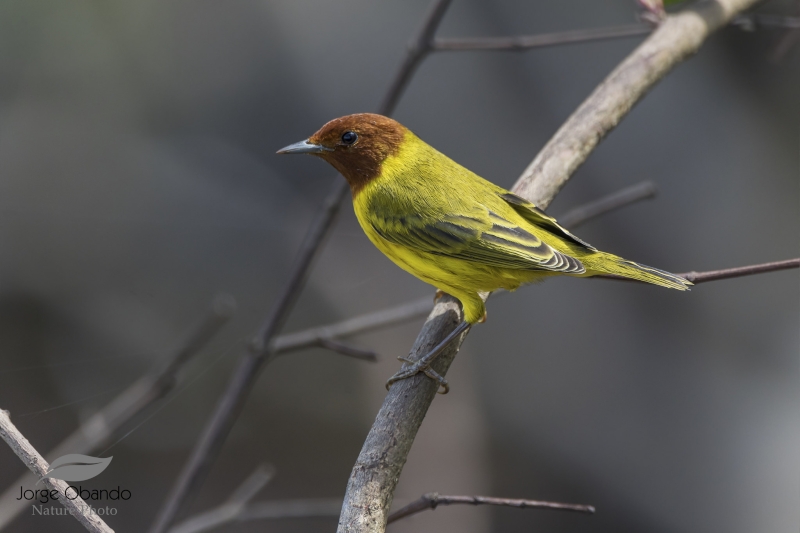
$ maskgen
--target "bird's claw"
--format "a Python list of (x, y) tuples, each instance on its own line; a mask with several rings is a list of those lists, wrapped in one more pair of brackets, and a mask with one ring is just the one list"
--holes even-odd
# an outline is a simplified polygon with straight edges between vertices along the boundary
[(440, 394), (447, 394), (449, 391), (449, 385), (446, 379), (431, 368), (429, 363), (421, 361), (413, 361), (405, 357), (399, 356), (398, 359), (406, 363), (411, 364), (411, 367), (399, 371), (390, 378), (385, 384), (388, 391), (392, 384), (398, 381), (412, 377), (421, 372), (431, 379), (437, 382), (442, 390), (436, 390)]

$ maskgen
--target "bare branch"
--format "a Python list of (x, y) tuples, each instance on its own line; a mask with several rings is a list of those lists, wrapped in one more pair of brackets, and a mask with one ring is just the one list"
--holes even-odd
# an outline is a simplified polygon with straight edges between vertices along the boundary
[(615, 192), (591, 202), (572, 209), (557, 219), (562, 226), (573, 229), (591, 219), (634, 203), (647, 199), (653, 199), (657, 194), (658, 190), (653, 182), (645, 181)]
[(432, 47), (434, 51), (479, 51), (483, 50), (498, 51), (522, 51), (536, 48), (593, 41), (642, 36), (653, 32), (652, 26), (643, 24), (629, 24), (631, 25), (532, 35), (501, 37), (440, 38), (436, 38), (433, 42)]
[(699, 272), (694, 271), (680, 274), (679, 275), (696, 284), (723, 279), (727, 279), (764, 273), (797, 268), (800, 268), (800, 258), (786, 260), (734, 268), (713, 271)]
[(273, 467), (266, 465), (260, 465), (234, 492), (223, 504), (213, 509), (193, 516), (171, 528), (168, 533), (196, 533), (213, 529), (237, 519), (244, 507), (272, 478), (275, 472)]
[[(668, 17), (627, 59), (620, 64), (564, 124), (523, 173), (513, 191), (544, 209), (607, 133), (613, 129), (650, 88), (675, 66), (697, 50), (709, 34), (728, 22), (733, 16), (755, 4), (757, 0), (717, 0), (698, 4), (694, 7)], [(339, 533), (384, 532), (395, 488), (417, 432), (438, 388), (439, 384), (423, 375), (396, 382), (391, 388), (378, 414), (350, 476), (338, 528)], [(436, 302), (410, 353), (410, 359), (417, 360), (444, 339), (462, 320), (462, 309), (456, 299), (446, 296)], [(462, 335), (458, 340), (450, 344), (432, 364), (432, 369), (440, 375), (445, 375), (466, 335)]]
[(519, 508), (530, 508), (569, 511), (591, 514), (595, 513), (595, 508), (590, 505), (574, 504), (533, 500), (500, 498), (483, 496), (443, 495), (434, 492), (425, 494), (418, 499), (393, 513), (387, 518), (387, 524), (423, 511), (436, 509), (440, 505), (466, 504), (471, 505), (486, 505), (505, 506)]
[(323, 342), (404, 322), (408, 320), (426, 315), (432, 307), (432, 299), (428, 296), (402, 305), (352, 318), (333, 324), (282, 335), (276, 338), (271, 349), (277, 354), (318, 346)]
[(379, 108), (379, 113), (388, 116), (393, 112), (409, 82), (419, 65), (432, 50), (435, 34), (452, 0), (434, 0), (431, 4), (416, 35), (412, 38), (408, 44), (405, 57), (392, 82)]
[(232, 514), (227, 508), (219, 507), (207, 512), (199, 514), (180, 523), (170, 529), (168, 533), (199, 533), (211, 530), (229, 523), (259, 520), (267, 520), (301, 518), (334, 517), (339, 515), (342, 503), (341, 499), (322, 499), (303, 499), (279, 500), (251, 503), (244, 506), (236, 513)]
[(371, 362), (376, 362), (378, 358), (377, 354), (373, 351), (360, 349), (341, 342), (326, 338), (320, 338), (318, 344), (322, 347), (343, 355)]
[[(241, 410), (261, 368), (275, 356), (269, 349), (272, 340), (282, 328), (303, 286), (314, 259), (330, 229), (348, 189), (346, 182), (338, 176), (334, 185), (307, 234), (289, 280), (248, 350), (241, 359), (225, 390), (208, 421), (190, 456), (150, 529), (150, 533), (164, 533), (174, 521), (183, 505), (201, 484), (213, 463)], [(408, 48), (406, 59), (401, 66), (378, 111), (385, 115), (391, 114), (419, 62), (427, 56), (431, 41), (451, 0), (434, 0), (423, 24), (415, 39)]]
[(561, 188), (594, 149), (603, 137), (612, 130), (642, 97), (667, 73), (679, 63), (697, 51), (707, 37), (729, 21), (733, 16), (755, 4), (758, 0), (717, 0), (703, 3), (670, 16), (630, 55), (606, 78), (562, 126), (526, 169), (515, 185), (514, 192), (545, 209)]
[(77, 495), (74, 499), (65, 495), (69, 485), (62, 480), (45, 477), (48, 473), (49, 465), (30, 443), (17, 429), (10, 420), (8, 412), (0, 409), (0, 436), (11, 448), (19, 458), (44, 484), (50, 490), (54, 490), (61, 495), (58, 500), (88, 531), (96, 533), (113, 533), (112, 529), (96, 514), (90, 505)]
[(273, 478), (275, 471), (271, 466), (261, 465), (245, 480), (223, 504), (213, 509), (195, 515), (172, 527), (168, 533), (198, 533), (211, 530), (232, 522), (267, 519), (320, 517), (337, 516), (341, 508), (341, 499), (312, 499), (284, 500), (250, 503), (251, 499)]
[[(137, 380), (102, 409), (90, 417), (77, 429), (46, 455), (51, 460), (69, 453), (89, 454), (111, 438), (121, 427), (175, 388), (181, 370), (232, 317), (236, 304), (230, 295), (219, 295), (215, 299), (208, 313), (191, 331), (173, 352), (161, 369)], [(38, 479), (33, 474), (27, 473), (14, 482), (0, 497), (0, 530), (14, 519), (25, 507), (25, 501), (17, 499), (16, 492), (20, 486), (33, 486)]]

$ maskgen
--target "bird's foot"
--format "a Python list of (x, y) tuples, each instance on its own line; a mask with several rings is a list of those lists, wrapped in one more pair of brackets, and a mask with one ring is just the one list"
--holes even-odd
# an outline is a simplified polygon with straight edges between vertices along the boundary
[(394, 375), (387, 381), (386, 386), (387, 390), (397, 381), (414, 376), (419, 373), (423, 373), (438, 383), (440, 387), (444, 389), (440, 394), (446, 394), (449, 390), (449, 385), (445, 379), (431, 368), (431, 364), (444, 350), (454, 339), (460, 335), (470, 327), (469, 322), (462, 322), (426, 355), (415, 361), (409, 359), (404, 357), (398, 357), (398, 359), (412, 366), (401, 370)]
[(439, 299), (445, 295), (446, 293), (440, 289), (437, 289), (437, 290), (434, 296), (434, 303), (438, 301), (438, 299)]
[(387, 380), (386, 387), (388, 391), (392, 384), (398, 381), (412, 377), (421, 372), (431, 379), (437, 382), (442, 390), (436, 391), (441, 394), (447, 394), (449, 391), (449, 385), (446, 379), (439, 374), (430, 367), (430, 361), (418, 360), (420, 361), (413, 361), (405, 357), (398, 357), (399, 360), (412, 365), (410, 367), (399, 371)]

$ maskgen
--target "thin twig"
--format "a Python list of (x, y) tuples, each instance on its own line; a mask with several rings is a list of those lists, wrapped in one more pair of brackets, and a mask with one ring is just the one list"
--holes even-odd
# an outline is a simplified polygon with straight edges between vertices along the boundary
[[(46, 455), (51, 461), (68, 453), (89, 454), (111, 438), (119, 429), (155, 402), (169, 393), (175, 388), (181, 370), (211, 339), (233, 315), (236, 305), (232, 297), (228, 295), (219, 295), (215, 299), (205, 317), (195, 326), (167, 359), (162, 368), (142, 377), (136, 381), (99, 411), (91, 416), (77, 429)], [(25, 507), (25, 501), (16, 498), (20, 486), (33, 486), (38, 479), (32, 474), (26, 473), (13, 483), (0, 497), (0, 530), (13, 520)]]
[[(289, 280), (247, 352), (243, 356), (176, 481), (150, 529), (150, 533), (164, 533), (175, 520), (180, 510), (202, 483), (219, 452), (242, 408), (260, 370), (274, 355), (269, 349), (272, 340), (282, 328), (302, 288), (314, 259), (330, 229), (349, 187), (342, 178), (336, 178), (335, 184), (307, 234)], [(406, 58), (399, 69), (378, 112), (384, 115), (390, 115), (421, 60), (426, 57), (434, 34), (451, 0), (434, 0), (423, 24), (415, 39), (408, 48)]]
[(244, 481), (224, 503), (217, 507), (193, 516), (172, 527), (168, 533), (198, 533), (215, 529), (228, 523), (255, 520), (270, 519), (324, 517), (337, 516), (341, 508), (341, 499), (309, 499), (283, 500), (249, 503), (256, 495), (272, 478), (275, 472), (271, 466), (261, 465)]
[(377, 354), (373, 351), (360, 349), (332, 339), (326, 338), (322, 338), (318, 341), (320, 346), (327, 349), (343, 355), (371, 362), (376, 362), (378, 359)]
[(260, 465), (233, 493), (224, 503), (217, 507), (191, 517), (169, 529), (169, 533), (195, 533), (210, 530), (236, 520), (246, 505), (272, 478), (275, 472), (273, 467), (266, 465)]
[(49, 465), (30, 443), (17, 429), (10, 420), (8, 412), (0, 409), (0, 436), (11, 448), (19, 458), (44, 484), (48, 490), (54, 490), (61, 496), (56, 499), (89, 531), (96, 533), (113, 533), (113, 531), (80, 496), (76, 495), (72, 499), (72, 491), (67, 498), (68, 484), (63, 480), (46, 477), (49, 469)]
[(426, 315), (432, 307), (432, 299), (428, 296), (394, 307), (344, 320), (330, 325), (312, 328), (295, 333), (285, 334), (276, 338), (271, 349), (277, 354), (281, 354), (320, 345), (322, 341), (327, 341), (404, 322), (411, 319)]
[(405, 56), (384, 98), (379, 107), (379, 113), (388, 116), (393, 112), (408, 84), (419, 65), (432, 50), (436, 31), (440, 24), (452, 0), (434, 0), (431, 4), (418, 31), (408, 43)]
[[(572, 115), (525, 170), (513, 189), (515, 193), (544, 209), (602, 139), (658, 81), (680, 62), (698, 50), (708, 35), (730, 21), (732, 17), (755, 4), (758, 0), (718, 0), (698, 4), (666, 19), (640, 46), (623, 61)], [(439, 387), (438, 383), (423, 374), (393, 384), (366, 439), (349, 479), (338, 528), (338, 533), (384, 532), (394, 491), (416, 434)], [(462, 320), (462, 310), (456, 299), (446, 296), (439, 299), (422, 329), (410, 353), (411, 360), (418, 359), (443, 340)], [(448, 346), (432, 364), (432, 369), (440, 375), (445, 375), (466, 335), (462, 335)]]
[(488, 505), (505, 506), (519, 508), (528, 508), (558, 510), (594, 514), (596, 509), (590, 505), (574, 504), (544, 501), (521, 499), (515, 499), (480, 496), (442, 495), (435, 492), (425, 494), (418, 499), (391, 514), (387, 520), (387, 524), (423, 511), (436, 509), (440, 505), (466, 504), (471, 505)]
[(684, 273), (678, 275), (696, 284), (723, 279), (727, 279), (764, 273), (797, 268), (800, 268), (800, 258), (786, 260), (734, 268), (713, 271), (697, 272), (693, 271)]
[(479, 51), (483, 50), (506, 51), (521, 51), (536, 48), (593, 41), (642, 36), (653, 32), (652, 26), (643, 24), (632, 24), (620, 26), (532, 35), (501, 37), (438, 38), (433, 41), (433, 51)]
[(653, 199), (657, 194), (658, 190), (654, 183), (649, 181), (646, 181), (627, 187), (589, 203), (579, 206), (558, 217), (558, 221), (563, 227), (574, 228), (596, 217), (646, 199)]
[(340, 513), (342, 503), (341, 499), (326, 498), (314, 499), (303, 499), (277, 500), (250, 503), (244, 506), (234, 515), (211, 515), (220, 508), (204, 513), (199, 514), (182, 522), (169, 530), (169, 533), (198, 533), (211, 530), (228, 523), (261, 520), (268, 520), (302, 518), (335, 517)]

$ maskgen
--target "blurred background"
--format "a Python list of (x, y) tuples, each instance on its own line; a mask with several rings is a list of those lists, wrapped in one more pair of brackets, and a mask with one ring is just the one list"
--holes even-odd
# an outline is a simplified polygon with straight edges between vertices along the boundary
[[(118, 531), (144, 531), (152, 521), (248, 341), (284, 284), (304, 233), (334, 181), (341, 178), (319, 159), (275, 156), (275, 149), (307, 137), (331, 117), (376, 109), (429, 2), (194, 0), (118, 2), (8, 0), (0, 4), (0, 406), (43, 454), (140, 376), (165, 359), (222, 290), (238, 300), (237, 315), (188, 367), (180, 393), (151, 407), (110, 441), (111, 467), (84, 487), (120, 486), (133, 494), (107, 522)], [(688, 294), (611, 281), (558, 279), (490, 300), (488, 322), (471, 333), (449, 374), (452, 392), (435, 400), (400, 479), (395, 508), (431, 491), (564, 501), (597, 505), (594, 517), (533, 510), (443, 507), (390, 525), (390, 531), (726, 532), (796, 531), (800, 522), (799, 287), (797, 270), (703, 284)], [(547, 211), (553, 215), (646, 178), (658, 184), (658, 197), (594, 220), (576, 233), (599, 248), (674, 272), (723, 268), (797, 257), (800, 222), (800, 46), (776, 55), (784, 30), (728, 28), (659, 84), (597, 149)], [(353, 464), (385, 393), (384, 384), (414, 341), (422, 319), (346, 340), (382, 356), (372, 365), (315, 348), (280, 358), (266, 368), (190, 513), (207, 509), (225, 499), (261, 462), (275, 465), (276, 477), (253, 501), (342, 497)], [(394, 115), (429, 143), (491, 181), (508, 188), (562, 122), (642, 37), (518, 52), (439, 53), (425, 60)], [(359, 228), (348, 199), (285, 331), (294, 331), (397, 305), (434, 292), (375, 251)], [(633, 0), (564, 0), (557, 2), (454, 0), (439, 36), (504, 36), (600, 27), (636, 22)], [(334, 531), (337, 517), (240, 523), (223, 531)], [(83, 531), (71, 517), (40, 517), (27, 508), (4, 532)], [(4, 445), (0, 447), (0, 491), (12, 486), (26, 468)], [(790, 15), (797, 2), (772, 0), (759, 10)]]

